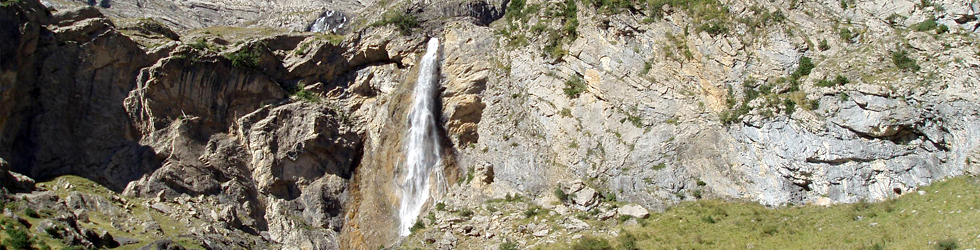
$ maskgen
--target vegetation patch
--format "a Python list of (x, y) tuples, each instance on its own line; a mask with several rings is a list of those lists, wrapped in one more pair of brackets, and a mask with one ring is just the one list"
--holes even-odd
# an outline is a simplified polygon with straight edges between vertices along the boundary
[(842, 75), (838, 75), (832, 80), (822, 79), (815, 84), (817, 86), (824, 87), (828, 87), (841, 86), (846, 84), (850, 82), (848, 78)]
[(911, 27), (913, 30), (922, 32), (932, 30), (937, 28), (938, 26), (937, 21), (934, 17), (930, 17), (930, 18)]
[(583, 237), (577, 241), (572, 245), (570, 249), (575, 250), (613, 250), (613, 249), (608, 240), (600, 238), (592, 237)]
[[(976, 221), (980, 220), (980, 181), (976, 176), (960, 176), (937, 182), (920, 188), (923, 194), (911, 192), (891, 200), (873, 203), (869, 202), (835, 205), (828, 207), (814, 205), (769, 207), (749, 202), (711, 200), (713, 199), (682, 202), (663, 213), (653, 213), (644, 222), (634, 226), (621, 225), (607, 230), (622, 230), (619, 237), (606, 237), (607, 244), (598, 243), (604, 238), (595, 236), (588, 242), (558, 243), (541, 249), (568, 249), (580, 245), (599, 245), (601, 249), (611, 249), (614, 245), (622, 246), (628, 243), (639, 249), (738, 249), (751, 248), (774, 249), (806, 249), (815, 246), (828, 249), (966, 249), (976, 247), (980, 242)], [(621, 235), (632, 234), (636, 238), (630, 239)]]
[[(787, 77), (778, 78), (775, 82), (759, 84), (755, 79), (748, 79), (743, 83), (741, 103), (736, 98), (732, 87), (728, 86), (728, 97), (726, 101), (726, 109), (719, 113), (719, 119), (722, 124), (729, 125), (742, 120), (743, 116), (747, 115), (754, 109), (761, 109), (758, 113), (764, 117), (772, 117), (781, 112), (789, 116), (794, 113), (799, 105), (806, 110), (815, 110), (819, 105), (819, 100), (808, 100), (805, 95), (800, 89), (800, 83), (804, 77), (808, 76), (816, 66), (810, 57), (803, 56), (798, 59), (798, 67)], [(765, 100), (758, 104), (750, 104), (755, 100), (761, 98)], [(845, 83), (847, 78), (834, 80)], [(833, 84), (829, 82), (823, 84)]]
[(565, 88), (562, 89), (568, 98), (573, 99), (578, 98), (585, 90), (586, 92), (586, 87), (582, 78), (575, 76), (565, 82)]
[(425, 224), (420, 220), (418, 221), (416, 221), (414, 225), (410, 228), (410, 232), (413, 233), (414, 233), (420, 230), (425, 229)]
[(289, 94), (296, 97), (301, 100), (312, 103), (318, 103), (322, 101), (320, 96), (306, 89), (305, 83), (300, 82), (294, 86), (286, 89)]
[(259, 65), (261, 54), (260, 49), (266, 47), (264, 43), (259, 43), (253, 46), (244, 46), (236, 52), (223, 55), (226, 58), (231, 61), (232, 65), (239, 68), (255, 68)]
[(0, 7), (8, 7), (21, 3), (22, 0), (0, 0)]
[(376, 22), (371, 24), (371, 26), (380, 26), (393, 25), (399, 30), (402, 35), (409, 35), (417, 28), (421, 27), (421, 24), (416, 15), (409, 14), (404, 11), (393, 11), (385, 14), (382, 19)]
[(200, 37), (193, 42), (187, 45), (194, 49), (200, 51), (218, 51), (221, 49), (215, 45), (208, 42), (204, 37)]
[(898, 50), (900, 51), (895, 51), (891, 53), (891, 59), (894, 65), (898, 68), (905, 71), (910, 71), (914, 72), (919, 70), (920, 68), (915, 59), (909, 57), (907, 52), (904, 50)]

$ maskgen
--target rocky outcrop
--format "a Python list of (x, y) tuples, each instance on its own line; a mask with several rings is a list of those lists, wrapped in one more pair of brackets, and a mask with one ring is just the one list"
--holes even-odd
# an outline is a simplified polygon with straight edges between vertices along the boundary
[[(234, 67), (231, 62), (217, 55), (211, 54), (200, 54), (189, 47), (185, 46), (176, 49), (169, 58), (160, 61), (155, 65), (141, 71), (135, 88), (125, 100), (127, 110), (139, 131), (145, 134), (167, 127), (173, 120), (181, 117), (190, 118), (199, 118), (204, 134), (212, 132), (226, 130), (231, 121), (263, 106), (282, 100), (287, 95), (281, 86), (264, 75), (249, 68)], [(210, 65), (205, 68), (196, 65)]]
[[(139, 69), (149, 64), (150, 59), (137, 44), (114, 30), (110, 21), (91, 9), (86, 8), (64, 11), (52, 16), (32, 0), (2, 8), (6, 11), (19, 11), (20, 16), (29, 15), (34, 16), (9, 24), (33, 28), (21, 30), (14, 37), (20, 37), (30, 47), (4, 53), (25, 53), (18, 63), (5, 66), (6, 78), (2, 84), (12, 87), (4, 89), (4, 101), (14, 101), (10, 115), (4, 123), (3, 157), (12, 163), (15, 171), (41, 179), (64, 174), (75, 174), (93, 178), (119, 189), (146, 171), (146, 149), (133, 141), (134, 133), (122, 107), (118, 105), (128, 93)], [(53, 22), (52, 26), (40, 27), (49, 22)]]
[[(596, 190), (657, 210), (674, 203), (706, 196), (744, 198), (767, 204), (854, 202), (863, 199), (883, 199), (948, 176), (961, 174), (968, 167), (964, 160), (976, 151), (973, 119), (950, 118), (976, 116), (976, 95), (962, 93), (973, 84), (965, 78), (976, 74), (965, 58), (957, 64), (956, 55), (968, 58), (971, 50), (944, 49), (937, 43), (960, 44), (976, 38), (972, 31), (950, 27), (951, 32), (966, 32), (970, 38), (945, 34), (925, 40), (925, 32), (903, 32), (935, 13), (940, 24), (949, 20), (948, 10), (911, 8), (917, 3), (898, 1), (895, 9), (862, 2), (850, 10), (820, 3), (804, 4), (795, 9), (750, 1), (724, 4), (734, 17), (747, 18), (778, 11), (793, 22), (768, 23), (769, 29), (735, 20), (726, 23), (729, 30), (717, 34), (697, 29), (698, 17), (682, 8), (664, 7), (665, 16), (641, 20), (626, 14), (610, 14), (593, 6), (578, 4), (576, 35), (557, 47), (566, 53), (540, 54), (553, 41), (524, 34), (560, 30), (563, 18), (539, 12), (522, 19), (503, 19), (509, 33), (496, 42), (501, 45), (529, 42), (529, 46), (497, 46), (497, 53), (470, 61), (501, 62), (491, 72), (486, 92), (478, 96), (486, 106), (476, 127), (482, 136), (474, 146), (459, 146), (462, 166), (493, 165), (496, 178), (491, 189), (501, 192), (549, 193), (556, 179), (596, 178)], [(923, 70), (918, 73), (895, 70), (891, 52), (906, 49), (883, 42), (891, 39), (908, 39)], [(841, 15), (861, 22), (853, 25), (869, 31), (845, 40), (821, 31), (841, 29), (815, 20), (832, 19)], [(800, 76), (798, 91), (785, 82), (799, 66), (801, 57), (811, 58), (816, 65), (811, 74)], [(749, 113), (730, 125), (718, 120), (719, 115), (745, 101)], [(819, 85), (821, 79), (832, 79), (839, 73), (851, 82), (830, 88)], [(882, 24), (893, 12), (913, 18), (898, 26)], [(771, 88), (764, 98), (746, 99), (763, 88)], [(544, 9), (556, 8), (555, 3), (531, 1)], [(580, 91), (567, 84), (582, 82)], [(957, 4), (937, 1), (937, 7)], [(856, 47), (870, 52), (853, 52)]]

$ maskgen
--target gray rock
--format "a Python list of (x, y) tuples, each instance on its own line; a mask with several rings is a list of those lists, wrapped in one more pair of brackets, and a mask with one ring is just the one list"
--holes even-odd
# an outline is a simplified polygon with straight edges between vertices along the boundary
[(532, 233), (533, 236), (538, 237), (543, 237), (548, 235), (550, 231), (549, 229), (542, 229), (537, 231), (536, 231)]
[(583, 187), (583, 188), (572, 194), (573, 200), (575, 204), (586, 207), (590, 207), (597, 204), (598, 194), (595, 190), (589, 187)]
[(645, 218), (649, 217), (649, 213), (647, 209), (635, 204), (629, 204), (621, 207), (616, 210), (619, 214), (631, 216), (635, 218)]
[(569, 232), (576, 232), (588, 229), (591, 228), (589, 224), (583, 221), (576, 218), (568, 218), (563, 225)]

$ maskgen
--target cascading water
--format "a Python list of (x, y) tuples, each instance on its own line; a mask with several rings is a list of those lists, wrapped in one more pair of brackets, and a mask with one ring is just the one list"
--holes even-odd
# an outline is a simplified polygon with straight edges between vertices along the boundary
[(416, 221), (423, 205), (430, 197), (430, 180), (440, 180), (442, 172), (441, 154), (435, 112), (435, 101), (437, 97), (439, 42), (437, 38), (430, 38), (426, 52), (422, 59), (418, 79), (414, 89), (412, 106), (408, 118), (410, 127), (408, 132), (406, 146), (406, 158), (404, 176), (400, 183), (402, 193), (399, 211), (400, 220), (399, 235), (406, 236), (410, 234), (410, 229)]
[(314, 23), (309, 26), (308, 30), (312, 32), (326, 32), (337, 33), (337, 31), (344, 28), (348, 21), (345, 14), (339, 11), (329, 10), (321, 14), (321, 16), (316, 19)]

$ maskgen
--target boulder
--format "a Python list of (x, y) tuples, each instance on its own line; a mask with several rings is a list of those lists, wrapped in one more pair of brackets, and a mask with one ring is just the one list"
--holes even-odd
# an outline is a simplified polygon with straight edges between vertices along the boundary
[(572, 194), (573, 200), (576, 204), (585, 207), (590, 207), (597, 204), (598, 199), (599, 195), (597, 191), (587, 186), (582, 188), (576, 192)]
[(617, 209), (618, 213), (622, 215), (628, 215), (637, 218), (646, 218), (650, 215), (647, 209), (639, 205), (635, 204), (628, 204), (630, 205), (625, 205)]

